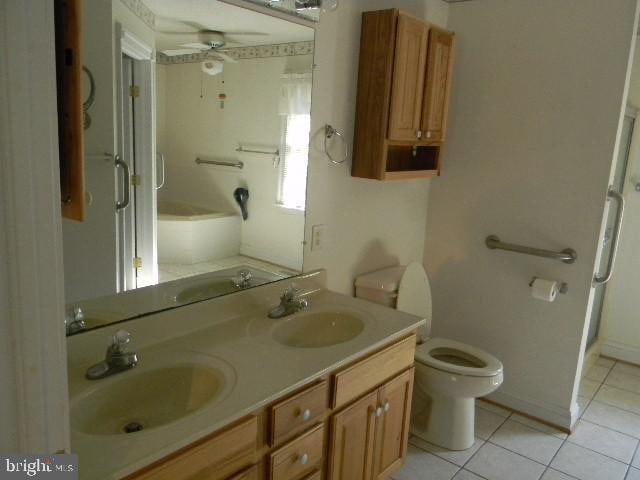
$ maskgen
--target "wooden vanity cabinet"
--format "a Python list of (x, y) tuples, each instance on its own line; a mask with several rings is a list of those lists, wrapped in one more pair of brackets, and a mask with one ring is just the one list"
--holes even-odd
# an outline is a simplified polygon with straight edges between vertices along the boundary
[(407, 449), (416, 336), (411, 334), (345, 367), (309, 384), (235, 424), (200, 441), (128, 477), (129, 480), (384, 480), (403, 463)]
[(410, 414), (414, 375), (414, 367), (384, 385), (378, 391), (378, 404), (382, 410), (381, 416), (377, 418), (376, 426), (374, 452), (374, 462), (373, 469), (375, 479), (386, 480), (387, 476), (401, 466), (406, 457), (410, 424)]
[(205, 480), (252, 479), (252, 465), (256, 460), (258, 431), (258, 420), (256, 416), (251, 416), (222, 431), (206, 438), (126, 478), (130, 480)]
[(357, 401), (332, 417), (331, 426), (331, 441), (329, 451), (329, 480), (364, 480), (375, 479), (386, 480), (390, 474), (401, 466), (406, 457), (409, 427), (411, 399), (413, 384), (414, 369), (411, 368), (363, 398)]
[(363, 13), (362, 24), (352, 170), (352, 176), (382, 180), (430, 177), (440, 174), (440, 161), (446, 132), (454, 53), (454, 34), (394, 9)]

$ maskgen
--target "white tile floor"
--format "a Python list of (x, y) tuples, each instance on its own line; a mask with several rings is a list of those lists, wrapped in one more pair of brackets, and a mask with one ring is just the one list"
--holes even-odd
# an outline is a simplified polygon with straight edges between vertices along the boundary
[(393, 480), (625, 480), (640, 480), (640, 368), (602, 358), (585, 375), (579, 393), (581, 418), (571, 435), (512, 412), (480, 400), (476, 406), (476, 441), (472, 448), (463, 452), (452, 452), (411, 437), (406, 465), (392, 476)]

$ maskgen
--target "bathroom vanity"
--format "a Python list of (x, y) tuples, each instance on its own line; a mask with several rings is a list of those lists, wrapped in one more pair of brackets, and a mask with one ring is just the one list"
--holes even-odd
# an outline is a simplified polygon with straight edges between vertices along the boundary
[(118, 324), (69, 338), (69, 366), (71, 405), (72, 450), (79, 455), (82, 479), (244, 479), (297, 480), (386, 478), (402, 464), (407, 451), (415, 346), (415, 331), (424, 321), (416, 317), (325, 290), (325, 272), (317, 271), (294, 279), (310, 306), (303, 311), (277, 319), (267, 318), (268, 310), (278, 304), (278, 297), (293, 281), (287, 280), (129, 321), (124, 326), (133, 338), (132, 347), (139, 356), (139, 366), (100, 380), (86, 380), (86, 368), (103, 359), (106, 340), (118, 330)]

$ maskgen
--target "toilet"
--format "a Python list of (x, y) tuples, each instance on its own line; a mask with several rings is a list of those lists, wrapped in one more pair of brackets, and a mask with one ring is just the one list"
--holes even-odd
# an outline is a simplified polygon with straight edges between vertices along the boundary
[(490, 394), (503, 383), (503, 367), (500, 361), (488, 353), (476, 347), (452, 340), (441, 338), (430, 338), (432, 311), (431, 291), (428, 277), (421, 264), (415, 262), (405, 266), (391, 267), (359, 276), (355, 284), (357, 297), (391, 307), (426, 319), (426, 324), (418, 330), (418, 343), (416, 347), (414, 392), (412, 408), (411, 433), (424, 440), (450, 450), (467, 450), (474, 442), (475, 398)]

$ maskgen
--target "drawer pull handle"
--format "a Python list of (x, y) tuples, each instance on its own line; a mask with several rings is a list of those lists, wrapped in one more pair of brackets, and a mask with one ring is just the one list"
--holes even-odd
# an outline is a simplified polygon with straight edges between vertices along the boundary
[(378, 407), (375, 412), (376, 416), (377, 417), (381, 417), (383, 413), (383, 409), (382, 407)]
[(309, 462), (309, 456), (306, 452), (299, 457), (299, 460), (300, 464), (305, 465)]
[(311, 412), (309, 409), (305, 409), (302, 413), (303, 422), (304, 421), (308, 421), (311, 417)]
[(385, 413), (389, 412), (390, 408), (390, 403), (387, 401), (384, 405), (384, 411)]

